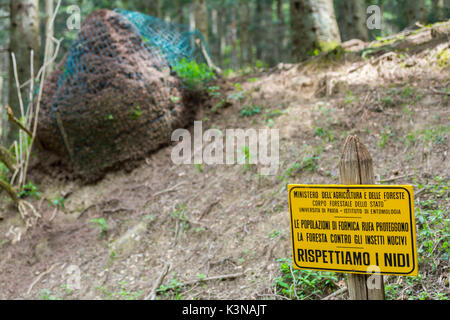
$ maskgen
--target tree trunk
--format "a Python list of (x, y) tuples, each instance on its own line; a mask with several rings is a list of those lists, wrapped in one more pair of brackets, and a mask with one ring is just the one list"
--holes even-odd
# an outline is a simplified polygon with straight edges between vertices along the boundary
[(276, 14), (277, 18), (276, 34), (277, 44), (275, 47), (276, 49), (276, 58), (277, 62), (279, 62), (283, 61), (284, 43), (285, 37), (284, 26), (285, 20), (284, 22), (283, 5), (283, 0), (277, 0)]
[(151, 16), (158, 18), (162, 18), (161, 7), (160, 0), (146, 0), (146, 13)]
[(444, 15), (445, 17), (449, 17), (450, 15), (450, 0), (444, 0)]
[(252, 47), (251, 43), (251, 39), (249, 31), (249, 5), (248, 0), (240, 0), (239, 6), (240, 8), (239, 30), (240, 48), (240, 68), (244, 67), (246, 64), (251, 63)]
[(180, 24), (184, 24), (184, 18), (183, 11), (182, 0), (176, 0), (175, 5), (175, 12), (176, 16), (175, 17), (175, 21), (179, 23)]
[[(11, 21), (10, 38), (10, 51), (15, 54), (18, 78), (20, 83), (30, 80), (33, 75), (30, 74), (30, 51), (34, 50), (34, 71), (36, 72), (39, 68), (39, 19), (38, 0), (15, 0), (10, 2), (10, 17)], [(10, 56), (9, 79), (9, 103), (16, 117), (19, 118), (22, 116), (15, 81), (12, 59)], [(11, 144), (18, 136), (18, 130), (15, 126), (11, 126), (7, 136), (6, 141), (7, 145)], [(22, 88), (22, 98), (25, 105), (28, 95), (27, 88)]]
[(262, 5), (261, 6), (262, 1), (260, 0), (255, 2), (257, 3), (256, 4), (255, 11), (253, 19), (254, 27), (253, 26), (254, 34), (254, 39), (255, 39), (254, 43), (256, 47), (256, 59), (261, 60), (262, 60), (262, 41), (264, 29), (263, 31), (263, 25), (261, 22), (263, 14)]
[[(45, 38), (50, 38), (47, 55), (48, 57), (48, 61), (50, 61), (50, 59), (53, 55), (55, 50), (53, 41), (50, 39), (53, 37), (54, 33), (54, 27), (51, 23), (51, 19), (53, 14), (54, 8), (54, 0), (45, 0)], [(51, 62), (48, 66), (48, 72), (50, 73), (52, 72), (54, 67), (53, 62)], [(44, 56), (44, 61), (46, 60)]]
[(432, 3), (432, 22), (431, 20), (432, 23), (443, 20), (445, 16), (445, 5), (444, 0), (432, 0), (431, 5)]
[(410, 26), (416, 22), (420, 22), (423, 23), (427, 21), (427, 13), (426, 9), (425, 0), (416, 0), (412, 1), (407, 1), (406, 4), (406, 15), (408, 23), (409, 27)]
[(291, 39), (292, 45), (292, 52), (293, 58), (297, 61), (302, 60), (315, 53), (332, 49), (340, 42), (339, 30), (337, 24), (332, 0), (291, 0), (290, 5), (292, 37)]
[(201, 32), (207, 43), (208, 41), (208, 26), (207, 11), (207, 7), (206, 0), (195, 0), (194, 11), (196, 28)]
[(232, 68), (235, 69), (237, 68), (237, 40), (236, 16), (236, 10), (233, 6), (231, 9), (231, 17), (230, 34), (231, 46), (232, 44), (231, 52)]
[(218, 33), (217, 34), (217, 46), (218, 62), (219, 66), (223, 68), (224, 67), (223, 63), (223, 59), (225, 43), (225, 22), (224, 15), (222, 14), (218, 14), (217, 19), (218, 28), (217, 29)]
[(275, 58), (276, 48), (279, 44), (279, 39), (276, 38), (276, 29), (274, 28), (273, 17), (273, 7), (272, 9), (273, 0), (264, 0), (263, 3), (264, 10), (263, 11), (263, 19), (264, 33), (263, 31), (264, 39), (263, 56), (262, 61), (263, 59), (264, 64), (267, 64), (272, 67), (275, 63)]
[(337, 5), (338, 15), (338, 22), (341, 38), (344, 41), (355, 39), (359, 39), (364, 41), (368, 41), (368, 30), (366, 24), (366, 12), (365, 0), (340, 0)]

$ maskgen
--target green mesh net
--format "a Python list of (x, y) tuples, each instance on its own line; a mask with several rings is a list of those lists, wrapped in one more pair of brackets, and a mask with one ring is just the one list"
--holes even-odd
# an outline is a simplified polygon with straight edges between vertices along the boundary
[(58, 155), (79, 175), (92, 178), (102, 174), (105, 170), (128, 160), (138, 159), (170, 142), (171, 133), (177, 128), (186, 126), (191, 117), (191, 112), (187, 106), (184, 85), (171, 69), (182, 59), (194, 60), (200, 63), (204, 62), (202, 51), (208, 49), (201, 33), (186, 26), (169, 22), (139, 13), (117, 9), (113, 11), (99, 10), (92, 13), (85, 19), (77, 36), (66, 55), (46, 82), (44, 86), (38, 132), (38, 137), (46, 149)]

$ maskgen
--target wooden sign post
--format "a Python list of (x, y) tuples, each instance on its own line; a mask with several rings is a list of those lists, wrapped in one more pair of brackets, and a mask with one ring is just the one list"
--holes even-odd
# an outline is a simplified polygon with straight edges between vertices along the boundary
[[(375, 184), (373, 165), (372, 159), (368, 150), (359, 140), (356, 136), (348, 136), (344, 145), (339, 165), (340, 180), (341, 184), (352, 185), (360, 184), (369, 185)], [(384, 284), (382, 275), (371, 275), (370, 277), (375, 278), (375, 284), (374, 288), (368, 288), (367, 282), (368, 280), (368, 276), (359, 274), (348, 274), (347, 286), (351, 300), (385, 300)]]
[(367, 149), (356, 136), (348, 136), (344, 146), (339, 165), (341, 184), (316, 185), (296, 184), (288, 184), (288, 191), (293, 259), (293, 267), (297, 269), (310, 269), (324, 271), (348, 273), (347, 286), (351, 300), (385, 300), (383, 275), (388, 274), (407, 276), (417, 276), (418, 272), (414, 211), (413, 187), (408, 185), (375, 185), (372, 160)]

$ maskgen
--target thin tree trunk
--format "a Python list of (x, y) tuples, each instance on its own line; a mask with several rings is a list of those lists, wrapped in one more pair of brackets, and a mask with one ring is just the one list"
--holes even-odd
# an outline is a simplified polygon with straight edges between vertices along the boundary
[[(50, 39), (53, 37), (54, 33), (54, 27), (52, 23), (51, 25), (51, 18), (53, 14), (54, 8), (54, 0), (45, 0), (45, 37), (49, 37)], [(54, 45), (53, 41), (50, 40), (48, 47), (48, 52), (47, 50), (48, 57), (52, 57), (54, 53)], [(48, 66), (48, 72), (52, 72), (54, 68), (53, 62), (51, 62)], [(46, 60), (50, 62), (50, 58)], [(45, 62), (45, 57), (44, 60)]]
[(237, 38), (236, 17), (236, 10), (233, 6), (231, 9), (231, 17), (230, 36), (232, 48), (231, 54), (232, 64), (232, 68), (235, 69), (237, 68)]
[(261, 60), (262, 60), (262, 49), (263, 27), (262, 21), (263, 17), (263, 13), (262, 2), (261, 0), (257, 1), (256, 0), (256, 4), (254, 16), (253, 20), (255, 25), (254, 26), (253, 31), (254, 29), (254, 35), (256, 50), (256, 59)]
[(249, 5), (248, 0), (240, 0), (239, 8), (240, 8), (239, 30), (240, 48), (240, 68), (244, 67), (246, 64), (250, 63), (252, 51), (251, 42), (249, 31)]
[(217, 32), (218, 30), (217, 37), (217, 52), (218, 62), (219, 66), (223, 68), (224, 67), (223, 62), (224, 39), (225, 38), (224, 34), (225, 34), (224, 28), (225, 30), (224, 21), (224, 15), (220, 14), (217, 17)]
[(175, 21), (179, 23), (180, 24), (184, 24), (183, 6), (182, 5), (181, 0), (176, 0), (175, 5), (175, 12), (176, 14)]
[(148, 8), (150, 15), (155, 16), (153, 17), (161, 18), (163, 17), (161, 7), (161, 1), (159, 0), (147, 0), (148, 2)]
[(412, 1), (407, 1), (406, 4), (406, 15), (409, 26), (410, 25), (414, 24), (416, 22), (421, 22), (423, 23), (427, 21), (427, 13), (426, 9), (425, 0), (416, 0)]
[(270, 66), (274, 65), (275, 61), (276, 46), (280, 45), (276, 36), (276, 29), (274, 28), (273, 17), (273, 7), (272, 9), (273, 0), (264, 0), (263, 3), (264, 8), (263, 11), (264, 40), (263, 55), (262, 61)]
[(283, 0), (277, 0), (276, 14), (277, 18), (276, 37), (277, 41), (277, 45), (275, 46), (276, 50), (276, 56), (277, 62), (279, 62), (283, 61), (284, 44), (285, 34), (284, 29), (285, 20), (284, 22), (283, 5)]
[(338, 14), (338, 22), (341, 38), (344, 41), (355, 39), (359, 39), (364, 41), (368, 41), (368, 30), (366, 24), (366, 12), (365, 0), (346, 0), (344, 1), (339, 1), (337, 6)]
[(319, 52), (328, 50), (333, 48), (340, 43), (340, 38), (339, 31), (335, 17), (333, 4), (332, 0), (291, 0), (291, 6), (290, 10), (291, 14), (292, 53), (293, 57), (296, 61), (302, 60), (313, 54), (317, 51)]
[(432, 3), (432, 17), (433, 21), (430, 22), (433, 22), (441, 21), (444, 19), (445, 15), (445, 4), (444, 0), (432, 0), (431, 5)]
[[(10, 2), (10, 17), (11, 21), (10, 38), (10, 52), (15, 54), (17, 68), (17, 72), (20, 83), (27, 81), (33, 76), (30, 73), (30, 55), (32, 49), (34, 52), (34, 70), (38, 71), (39, 61), (39, 17), (38, 0), (15, 0)], [(9, 104), (17, 118), (22, 117), (21, 113), (15, 80), (12, 59), (10, 56), (9, 79)], [(18, 128), (11, 125), (5, 141), (7, 145), (11, 144), (18, 136)], [(22, 88), (22, 98), (25, 104), (28, 96), (27, 88)]]
[(194, 7), (195, 23), (196, 27), (202, 34), (207, 42), (208, 42), (208, 26), (207, 11), (207, 7), (206, 0), (196, 0), (195, 3)]

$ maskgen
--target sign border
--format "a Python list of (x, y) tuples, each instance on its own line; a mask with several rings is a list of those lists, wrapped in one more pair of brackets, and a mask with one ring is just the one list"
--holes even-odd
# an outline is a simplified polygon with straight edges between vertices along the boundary
[[(413, 217), (415, 218), (412, 208), (413, 207), (411, 195), (409, 190), (403, 186), (395, 186), (365, 185), (310, 185), (292, 184), (288, 184), (289, 210), (290, 214), (291, 236), (293, 258), (293, 262), (299, 269), (307, 269), (323, 271), (328, 271), (350, 273), (371, 275), (371, 274), (394, 275), (407, 275), (413, 276), (412, 274), (416, 268), (417, 261), (417, 256), (415, 253), (416, 244), (415, 229), (416, 228), (415, 219), (413, 224)], [(295, 258), (295, 252), (293, 223), (293, 219), (291, 197), (291, 191), (297, 188), (328, 189), (362, 189), (366, 188), (375, 189), (404, 189), (408, 194), (410, 226), (410, 230), (412, 239), (412, 269), (408, 272), (376, 272), (340, 269), (332, 269), (313, 267), (306, 267), (298, 265)], [(293, 187), (289, 189), (290, 186), (294, 186)]]

